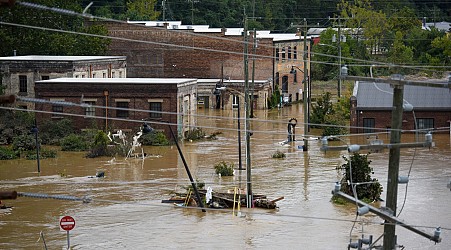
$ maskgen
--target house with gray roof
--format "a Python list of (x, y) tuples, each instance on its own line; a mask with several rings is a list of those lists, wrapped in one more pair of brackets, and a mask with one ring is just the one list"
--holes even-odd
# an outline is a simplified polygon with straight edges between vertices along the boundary
[[(418, 129), (424, 132), (431, 131), (438, 133), (449, 132), (451, 117), (451, 89), (421, 86), (405, 85), (403, 101), (405, 105), (413, 106), (413, 111), (404, 111), (402, 121), (402, 130), (411, 131)], [(354, 86), (353, 93), (351, 97), (351, 116), (350, 121), (351, 129), (351, 133), (365, 133), (382, 132), (387, 129), (391, 128), (391, 116), (393, 104), (393, 88), (387, 83), (381, 83), (357, 81)]]

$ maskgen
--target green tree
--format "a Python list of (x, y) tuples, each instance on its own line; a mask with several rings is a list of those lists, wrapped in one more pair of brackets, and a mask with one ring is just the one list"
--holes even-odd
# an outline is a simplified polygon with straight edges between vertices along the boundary
[[(40, 27), (39, 29), (20, 27), (9, 25), (0, 25), (0, 56), (11, 56), (14, 50), (20, 55), (36, 54), (41, 55), (85, 55), (82, 53), (89, 53), (89, 55), (100, 55), (104, 54), (109, 43), (109, 39), (99, 38), (46, 30), (44, 29), (53, 29), (74, 32), (84, 32), (103, 35), (107, 34), (104, 30), (94, 27), (84, 27), (84, 21), (83, 17), (62, 14), (58, 12), (35, 9), (16, 4), (14, 8), (0, 8), (0, 14), (3, 22), (18, 24), (22, 24)], [(81, 13), (82, 9), (79, 1), (53, 0), (40, 0), (39, 3), (45, 6), (71, 10), (76, 12)]]
[(319, 124), (325, 124), (325, 120), (326, 116), (333, 113), (333, 105), (331, 99), (331, 92), (327, 92), (322, 94), (322, 96), (318, 98), (317, 102), (312, 105), (312, 112), (310, 118), (312, 125), (311, 127), (320, 127)]
[(150, 20), (157, 20), (160, 14), (160, 12), (155, 10), (155, 6), (157, 2), (156, 0), (128, 0), (126, 5), (127, 9), (126, 14), (125, 12), (125, 17), (130, 19), (131, 20), (136, 20), (140, 21), (145, 20), (145, 21)]
[(377, 178), (372, 178), (371, 175), (373, 172), (373, 168), (369, 167), (371, 162), (368, 158), (368, 155), (353, 153), (349, 158), (344, 156), (343, 155), (343, 159), (347, 162), (339, 167), (343, 172), (343, 176), (340, 182), (341, 184), (341, 191), (349, 195), (354, 196), (353, 188), (351, 184), (360, 183), (369, 183), (366, 184), (355, 186), (355, 189), (358, 199), (365, 200), (368, 202), (372, 202), (380, 199), (381, 194), (383, 189)]

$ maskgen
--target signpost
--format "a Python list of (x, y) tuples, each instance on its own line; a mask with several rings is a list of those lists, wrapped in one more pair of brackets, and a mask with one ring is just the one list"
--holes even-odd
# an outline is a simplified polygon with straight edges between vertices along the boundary
[(75, 226), (75, 220), (73, 217), (69, 216), (65, 216), (60, 219), (60, 225), (61, 229), (66, 231), (67, 233), (67, 245), (68, 245), (67, 249), (70, 249), (70, 238), (69, 231), (73, 229)]

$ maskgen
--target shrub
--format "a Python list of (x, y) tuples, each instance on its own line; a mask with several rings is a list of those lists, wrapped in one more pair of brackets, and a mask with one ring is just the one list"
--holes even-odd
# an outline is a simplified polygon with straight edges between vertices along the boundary
[(285, 153), (282, 152), (278, 150), (272, 155), (272, 158), (278, 158), (276, 159), (284, 158), (286, 157)]
[[(368, 155), (358, 154), (360, 153), (354, 153), (350, 158), (342, 157), (347, 162), (338, 168), (344, 171), (343, 176), (341, 180), (341, 191), (349, 195), (353, 196), (352, 186), (348, 184), (348, 180), (352, 180), (352, 183), (357, 183), (368, 182), (369, 184), (360, 185), (356, 187), (356, 191), (358, 199), (362, 200), (373, 201), (379, 200), (382, 192), (382, 186), (376, 178), (372, 178), (371, 176), (373, 169), (369, 166), (371, 162), (367, 159)], [(351, 175), (350, 166), (352, 169), (352, 178)]]
[(186, 140), (193, 140), (191, 141), (199, 140), (205, 138), (206, 134), (203, 130), (199, 128), (194, 128), (196, 129), (189, 130), (185, 136)]
[(92, 158), (98, 157), (100, 156), (104, 156), (108, 155), (107, 152), (107, 147), (109, 140), (107, 136), (103, 131), (100, 130), (99, 129), (94, 137), (94, 142), (92, 143), (90, 151), (87, 155), (87, 157)]
[(163, 133), (159, 131), (154, 131), (149, 133), (143, 134), (140, 138), (140, 142), (142, 145), (153, 146), (160, 146), (169, 145), (169, 141)]
[(222, 176), (233, 176), (233, 171), (234, 165), (233, 163), (229, 164), (223, 161), (220, 162), (214, 166), (216, 175), (217, 174), (219, 174)]
[(71, 120), (64, 118), (66, 119), (56, 120), (58, 121), (52, 120), (48, 120), (43, 122), (43, 123), (39, 128), (39, 136), (41, 139), (43, 144), (56, 145), (60, 145), (60, 142), (67, 136), (75, 132), (74, 131), (73, 125)]
[(74, 134), (70, 134), (72, 135), (67, 136), (62, 139), (60, 144), (61, 146), (61, 150), (64, 151), (84, 151), (89, 150), (89, 143), (84, 136)]
[(19, 154), (10, 147), (0, 147), (0, 160), (8, 160), (15, 159), (19, 158)]
[[(52, 158), (56, 158), (57, 154), (58, 153), (54, 150), (45, 149), (41, 149), (39, 153), (40, 160), (41, 159)], [(36, 160), (37, 158), (37, 152), (35, 151), (26, 151), (25, 154), (25, 158), (28, 160)]]
[[(12, 149), (16, 151), (23, 152), (32, 150), (36, 149), (36, 143), (35, 136), (32, 134), (23, 134), (25, 135), (20, 135), (14, 138), (12, 145)], [(38, 143), (40, 143), (39, 139), (38, 138)]]

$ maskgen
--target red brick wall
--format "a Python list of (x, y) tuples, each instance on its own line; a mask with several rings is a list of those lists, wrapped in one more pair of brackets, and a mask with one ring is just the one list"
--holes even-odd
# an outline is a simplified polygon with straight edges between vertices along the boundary
[[(114, 55), (127, 55), (127, 71), (128, 77), (178, 77), (201, 78), (221, 78), (222, 75), (231, 79), (244, 79), (243, 49), (243, 36), (225, 36), (221, 33), (195, 33), (191, 31), (169, 30), (159, 27), (148, 27), (137, 25), (105, 22), (105, 24), (109, 31), (109, 36), (120, 37), (129, 39), (149, 41), (145, 43), (113, 39), (107, 54)], [(255, 60), (255, 78), (260, 80), (272, 78), (273, 71), (272, 54), (273, 56), (272, 39), (259, 39), (256, 54), (266, 56)], [(250, 36), (249, 52), (252, 53), (252, 36)], [(249, 60), (249, 74), (251, 74), (251, 59), (250, 55)], [(203, 48), (208, 50), (200, 50), (187, 47)], [(167, 46), (173, 44), (186, 47)], [(222, 53), (217, 51), (226, 51), (231, 53)]]
[[(375, 118), (375, 127), (385, 129), (391, 127), (391, 110), (381, 111), (377, 111), (365, 110), (361, 111), (361, 113), (358, 109), (355, 113), (351, 113), (351, 126), (363, 127), (363, 118)], [(434, 118), (434, 123), (435, 129), (442, 129), (442, 131), (436, 131), (433, 133), (449, 133), (449, 130), (443, 130), (444, 127), (449, 129), (449, 122), (451, 119), (451, 111), (438, 111), (415, 111), (415, 116), (417, 119), (422, 118)], [(415, 130), (414, 116), (412, 112), (403, 112), (403, 123), (402, 130)], [(364, 129), (351, 129), (351, 133), (362, 133)], [(354, 125), (352, 122), (354, 117), (357, 122)]]
[[(149, 110), (149, 104), (148, 99), (163, 99), (162, 107), (163, 111), (177, 113), (177, 84), (76, 84), (50, 83), (43, 84), (39, 82), (36, 86), (37, 98), (43, 99), (62, 98), (66, 101), (80, 104), (81, 98), (88, 99), (97, 99), (95, 105), (104, 107), (106, 103), (106, 99), (104, 95), (104, 90), (108, 90), (109, 94), (107, 98), (108, 103), (108, 107), (116, 107), (115, 99), (130, 99), (129, 105), (129, 109)], [(149, 119), (149, 112), (129, 111), (129, 120), (138, 120), (136, 121), (124, 121), (114, 120), (117, 111), (110, 108), (108, 111), (108, 127), (113, 130), (120, 129), (130, 129), (136, 131), (144, 123), (140, 120), (145, 119), (153, 129), (164, 129), (167, 138), (171, 138), (167, 125), (160, 125), (152, 123), (166, 121), (173, 124), (177, 124), (177, 116), (174, 114), (162, 114), (162, 119)], [(104, 129), (106, 124), (105, 119), (105, 108), (95, 108), (97, 119), (84, 117), (85, 112), (83, 107), (77, 106), (63, 106), (63, 113), (82, 115), (80, 116), (66, 116), (72, 119), (77, 129), (94, 128)], [(38, 124), (49, 119), (56, 119), (53, 114), (40, 113), (36, 113)], [(52, 104), (37, 104), (35, 109), (50, 112), (52, 111)]]

